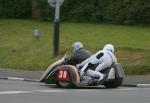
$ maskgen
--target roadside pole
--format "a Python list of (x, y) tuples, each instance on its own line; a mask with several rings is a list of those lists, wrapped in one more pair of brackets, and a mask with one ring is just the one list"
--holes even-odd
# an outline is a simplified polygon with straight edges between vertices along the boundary
[(60, 6), (63, 4), (64, 0), (48, 0), (48, 2), (50, 6), (55, 8), (55, 14), (54, 25), (54, 29), (53, 44), (53, 56), (57, 56), (59, 53), (59, 36), (60, 22)]

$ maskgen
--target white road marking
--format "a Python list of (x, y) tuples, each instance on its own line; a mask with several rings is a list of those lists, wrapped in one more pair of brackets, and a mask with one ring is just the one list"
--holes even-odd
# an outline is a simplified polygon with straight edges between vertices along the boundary
[(118, 90), (123, 91), (128, 91), (133, 90), (137, 90), (137, 88), (117, 88), (119, 89), (115, 89), (113, 90), (117, 90), (120, 91)]
[(3, 94), (20, 94), (33, 93), (44, 93), (57, 92), (68, 92), (64, 90), (32, 90), (30, 91), (0, 91), (0, 95)]
[(149, 91), (150, 89), (149, 87), (141, 87), (143, 88), (139, 87), (132, 87), (134, 88), (130, 87), (132, 88), (126, 87), (128, 88), (118, 88), (113, 90), (122, 91), (126, 91), (139, 90), (143, 90), (144, 89)]
[(15, 94), (28, 93), (33, 93), (29, 91), (3, 91), (1, 92), (0, 93), (1, 94)]
[(89, 89), (90, 90), (86, 89), (85, 90), (83, 89), (64, 89), (66, 90), (60, 89), (46, 90), (38, 90), (24, 91), (0, 91), (0, 95), (4, 95), (17, 94), (23, 94), (38, 93), (56, 93), (71, 92), (92, 92), (100, 90), (112, 90), (116, 91), (114, 90), (119, 91), (125, 91), (140, 90), (145, 89), (150, 90), (150, 88), (118, 88), (116, 89), (99, 89), (97, 90), (93, 89), (95, 90)]
[(25, 79), (23, 78), (12, 77), (8, 77), (9, 80), (19, 80), (23, 81)]
[(138, 87), (150, 87), (150, 84), (137, 84)]
[(54, 92), (68, 92), (65, 90), (32, 90), (32, 92), (41, 92), (45, 93)]

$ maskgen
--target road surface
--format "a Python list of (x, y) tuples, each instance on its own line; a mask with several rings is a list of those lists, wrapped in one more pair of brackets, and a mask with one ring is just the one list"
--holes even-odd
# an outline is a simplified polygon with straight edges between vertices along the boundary
[[(14, 80), (4, 80), (0, 79), (0, 103), (150, 103), (150, 87), (120, 87), (116, 89), (107, 89), (103, 87), (82, 87), (74, 89), (62, 89), (58, 88), (54, 85), (46, 85), (42, 83), (34, 82), (30, 82)], [(34, 72), (30, 71), (26, 71), (6, 70), (0, 70), (0, 77), (19, 77), (24, 78), (35, 79), (35, 80), (40, 78), (43, 72), (44, 71), (38, 71)], [(125, 79), (124, 83), (132, 84), (139, 83), (150, 83), (150, 77), (149, 75), (145, 75), (143, 76), (127, 76)]]
[(45, 84), (32, 82), (19, 81), (1, 80), (0, 81), (0, 102), (3, 103), (150, 103), (150, 88), (142, 88), (120, 87), (116, 89), (106, 89), (102, 87), (89, 88), (89, 87), (84, 88), (70, 89), (61, 89), (54, 86), (46, 86)]

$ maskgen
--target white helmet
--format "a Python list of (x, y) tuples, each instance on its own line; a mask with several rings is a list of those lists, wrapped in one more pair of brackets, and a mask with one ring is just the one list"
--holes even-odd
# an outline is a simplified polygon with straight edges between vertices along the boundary
[(78, 42), (73, 43), (72, 48), (73, 48), (73, 52), (76, 52), (78, 49), (83, 48), (83, 44), (82, 43), (78, 41)]
[(113, 53), (114, 53), (114, 46), (112, 44), (108, 44), (104, 46), (103, 50), (107, 50)]

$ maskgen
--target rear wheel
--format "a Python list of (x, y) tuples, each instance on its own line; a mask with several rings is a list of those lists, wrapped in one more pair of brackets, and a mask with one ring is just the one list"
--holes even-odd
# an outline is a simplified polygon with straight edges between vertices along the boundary
[[(115, 74), (115, 79), (109, 80), (103, 83), (103, 85), (107, 88), (117, 88), (117, 87), (122, 85), (123, 80), (124, 76), (124, 72), (122, 67), (121, 64), (117, 63), (118, 64), (113, 64), (112, 69), (113, 67), (115, 71), (113, 71), (115, 72), (114, 76)], [(111, 68), (109, 68), (105, 71), (104, 72), (104, 73), (109, 74)], [(113, 72), (112, 72), (112, 73), (113, 73)]]
[(123, 80), (123, 78), (117, 78), (114, 80), (110, 81), (106, 81), (104, 84), (105, 87), (108, 88), (116, 88), (122, 84)]

